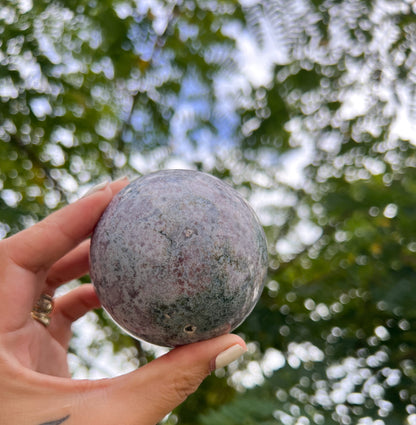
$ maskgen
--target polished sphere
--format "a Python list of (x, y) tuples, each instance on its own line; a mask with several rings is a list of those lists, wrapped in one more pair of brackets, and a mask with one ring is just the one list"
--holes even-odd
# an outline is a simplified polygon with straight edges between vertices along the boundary
[(90, 254), (90, 271), (92, 280), (103, 307), (120, 327), (133, 336), (158, 345), (172, 347), (211, 338), (231, 331), (241, 324), (253, 309), (261, 294), (266, 276), (268, 260), (266, 241), (263, 229), (251, 207), (235, 189), (215, 177), (205, 173), (189, 170), (164, 170), (136, 179), (116, 195), (103, 214), (93, 233)]

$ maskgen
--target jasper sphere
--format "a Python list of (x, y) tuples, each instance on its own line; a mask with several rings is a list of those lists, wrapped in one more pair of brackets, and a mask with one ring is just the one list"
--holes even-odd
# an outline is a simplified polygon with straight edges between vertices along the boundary
[(134, 180), (114, 197), (100, 219), (92, 235), (90, 254), (90, 274), (97, 293), (103, 307), (120, 327), (133, 336), (158, 345), (172, 347), (211, 338), (231, 331), (241, 324), (253, 309), (261, 294), (266, 276), (268, 260), (266, 241), (263, 229), (251, 207), (235, 189), (212, 175), (192, 170), (162, 170)]

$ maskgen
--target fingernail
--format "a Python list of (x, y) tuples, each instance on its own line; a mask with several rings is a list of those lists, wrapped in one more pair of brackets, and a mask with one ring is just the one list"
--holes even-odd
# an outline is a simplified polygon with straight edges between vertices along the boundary
[(110, 183), (110, 181), (105, 181), (103, 182), (98, 184), (90, 188), (81, 198), (82, 199), (91, 195), (101, 190), (104, 190)]
[(238, 344), (237, 344), (230, 347), (216, 356), (211, 363), (211, 371), (224, 367), (236, 360), (244, 354), (247, 350), (247, 349)]
[(117, 182), (126, 181), (130, 181), (129, 177), (126, 175), (123, 176), (115, 180), (114, 183)]

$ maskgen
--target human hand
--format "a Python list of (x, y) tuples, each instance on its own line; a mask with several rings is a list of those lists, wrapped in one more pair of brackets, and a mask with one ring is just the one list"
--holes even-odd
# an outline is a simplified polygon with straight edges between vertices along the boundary
[(67, 350), (71, 335), (71, 323), (90, 310), (101, 306), (91, 284), (83, 285), (54, 300), (54, 308), (50, 316), (50, 324), (46, 326), (33, 318), (31, 312), (42, 294), (54, 295), (55, 289), (64, 283), (85, 275), (89, 268), (89, 243), (88, 238), (99, 218), (115, 193), (127, 184), (127, 180), (115, 182), (51, 215), (34, 226), (0, 242), (0, 425), (154, 425), (195, 391), (205, 377), (217, 367), (223, 367), (240, 356), (245, 350), (245, 342), (237, 336), (229, 334), (209, 340), (177, 348), (135, 371), (119, 377), (100, 380), (74, 380), (70, 378), (67, 362)]

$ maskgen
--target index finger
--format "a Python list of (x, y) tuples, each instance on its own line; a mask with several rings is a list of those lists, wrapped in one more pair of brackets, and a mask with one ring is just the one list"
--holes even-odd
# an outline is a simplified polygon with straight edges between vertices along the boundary
[(97, 222), (114, 195), (127, 184), (129, 180), (125, 179), (107, 185), (102, 189), (65, 207), (49, 216), (40, 222), (2, 242), (7, 243), (7, 253), (11, 261), (26, 270), (36, 273), (42, 270), (46, 271), (58, 260), (74, 248), (91, 234)]

